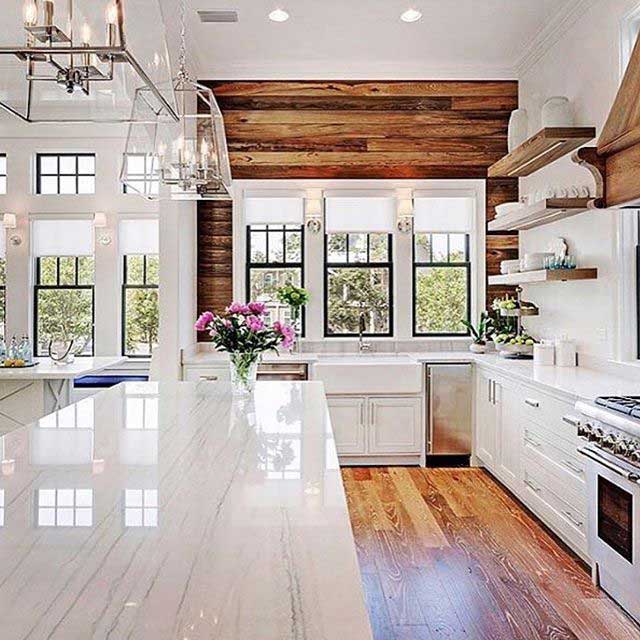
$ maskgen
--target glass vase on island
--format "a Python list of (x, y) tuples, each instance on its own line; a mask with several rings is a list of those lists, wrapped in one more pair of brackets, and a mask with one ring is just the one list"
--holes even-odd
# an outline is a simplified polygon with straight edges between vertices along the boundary
[(277, 352), (278, 345), (288, 350), (295, 342), (295, 329), (291, 326), (275, 321), (271, 327), (265, 324), (265, 305), (260, 302), (252, 302), (244, 304), (234, 302), (227, 307), (223, 315), (215, 315), (210, 311), (202, 312), (195, 324), (196, 331), (208, 331), (213, 343), (218, 351), (229, 353), (232, 390), (234, 395), (246, 395), (251, 394), (255, 386), (258, 365), (263, 353), (267, 351)]

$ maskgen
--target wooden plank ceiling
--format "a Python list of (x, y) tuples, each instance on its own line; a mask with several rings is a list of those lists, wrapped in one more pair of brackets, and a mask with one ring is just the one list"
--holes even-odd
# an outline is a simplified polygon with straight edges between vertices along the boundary
[(237, 81), (231, 82), (207, 82), (214, 92), (224, 115), (233, 178), (484, 178), (488, 166), (505, 155), (509, 114), (518, 104), (517, 82), (507, 81), (458, 82), (454, 81), (381, 82), (359, 81), (316, 82), (306, 81)]

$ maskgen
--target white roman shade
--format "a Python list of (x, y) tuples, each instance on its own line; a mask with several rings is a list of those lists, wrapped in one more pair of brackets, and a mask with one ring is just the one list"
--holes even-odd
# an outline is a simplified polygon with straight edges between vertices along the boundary
[(35, 257), (50, 256), (89, 256), (94, 254), (94, 236), (92, 219), (70, 219), (37, 219), (32, 221), (32, 249)]
[(394, 227), (396, 203), (394, 197), (331, 196), (326, 198), (325, 208), (326, 226), (327, 233), (390, 233), (394, 231)]
[(267, 197), (252, 197), (250, 196), (245, 198), (245, 221), (247, 225), (281, 224), (296, 225), (302, 225), (304, 220), (304, 197), (271, 196)]
[(119, 250), (122, 255), (159, 254), (159, 223), (158, 219), (150, 218), (145, 219), (124, 219), (119, 222)]
[(0, 259), (6, 258), (6, 245), (7, 229), (0, 225)]
[(414, 202), (414, 232), (419, 233), (435, 232), (440, 233), (469, 233), (473, 228), (473, 223), (475, 199), (471, 197), (415, 197)]

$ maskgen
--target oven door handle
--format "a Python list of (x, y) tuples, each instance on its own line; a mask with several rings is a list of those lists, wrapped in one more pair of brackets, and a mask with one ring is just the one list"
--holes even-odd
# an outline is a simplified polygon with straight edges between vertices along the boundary
[(594, 450), (585, 447), (578, 450), (578, 453), (598, 463), (617, 474), (634, 483), (640, 484), (640, 475), (627, 471), (609, 461), (605, 458), (601, 456)]

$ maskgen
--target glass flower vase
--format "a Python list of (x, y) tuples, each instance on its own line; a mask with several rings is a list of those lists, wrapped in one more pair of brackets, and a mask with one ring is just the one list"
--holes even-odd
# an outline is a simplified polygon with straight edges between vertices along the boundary
[(257, 378), (257, 373), (260, 357), (250, 353), (240, 352), (232, 352), (230, 355), (230, 369), (232, 392), (234, 396), (243, 396), (250, 395), (254, 390)]
[(290, 305), (290, 317), (291, 325), (295, 332), (294, 341), (289, 350), (290, 354), (295, 354), (300, 353), (300, 329), (301, 307)]

